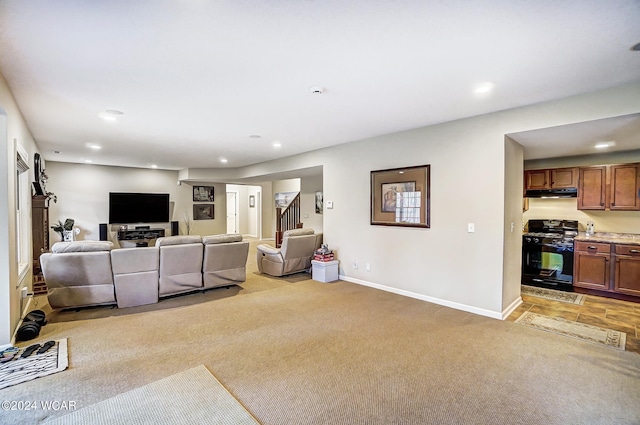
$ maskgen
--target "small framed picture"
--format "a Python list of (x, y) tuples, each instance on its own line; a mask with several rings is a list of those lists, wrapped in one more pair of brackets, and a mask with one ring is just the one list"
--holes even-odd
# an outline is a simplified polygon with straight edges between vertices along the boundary
[(193, 204), (193, 220), (214, 220), (214, 204)]
[(255, 206), (255, 195), (250, 195), (249, 198), (249, 206), (250, 208), (254, 208)]
[(193, 202), (214, 202), (214, 186), (193, 186)]

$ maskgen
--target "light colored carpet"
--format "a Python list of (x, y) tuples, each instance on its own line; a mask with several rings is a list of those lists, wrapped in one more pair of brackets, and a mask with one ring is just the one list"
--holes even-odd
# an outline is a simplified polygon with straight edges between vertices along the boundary
[(205, 367), (201, 365), (130, 391), (47, 422), (51, 425), (142, 425), (146, 424), (187, 425), (200, 424), (223, 425), (254, 425), (259, 424), (251, 415), (219, 382)]
[(584, 304), (585, 296), (580, 294), (544, 288), (534, 287), (526, 285), (521, 285), (521, 293), (524, 295), (528, 295), (562, 302), (580, 305)]
[[(23, 383), (31, 380), (49, 375), (65, 370), (68, 366), (68, 362), (67, 339), (57, 340), (55, 345), (46, 352), (41, 354), (34, 353), (28, 357), (24, 358), (17, 357), (8, 362), (0, 364), (0, 389)], [(24, 350), (23, 348), (17, 355), (20, 356)]]
[(571, 321), (557, 317), (551, 317), (530, 312), (526, 312), (515, 321), (516, 323), (578, 339), (585, 341), (602, 345), (620, 350), (625, 350), (626, 333)]
[[(48, 339), (69, 338), (69, 370), (0, 391), (1, 400), (70, 400), (80, 409), (203, 364), (262, 425), (385, 425), (392, 424), (415, 425), (564, 425), (569, 424), (638, 425), (640, 416), (640, 355), (583, 342), (506, 321), (492, 319), (342, 281), (329, 284), (313, 281), (305, 272), (282, 279), (256, 274), (255, 269), (247, 269), (247, 282), (239, 289), (219, 289), (177, 297), (154, 305), (122, 309), (103, 307), (52, 314), (41, 336)], [(0, 424), (33, 425), (69, 412), (36, 410), (32, 411), (0, 411)], [(251, 250), (248, 264), (255, 264), (255, 247)]]

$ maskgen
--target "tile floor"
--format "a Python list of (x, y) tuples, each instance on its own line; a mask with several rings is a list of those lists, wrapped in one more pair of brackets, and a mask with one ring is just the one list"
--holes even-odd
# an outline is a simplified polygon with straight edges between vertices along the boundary
[(523, 303), (506, 319), (513, 322), (526, 311), (551, 316), (558, 317), (577, 322), (625, 332), (627, 334), (625, 351), (640, 353), (640, 303), (636, 303), (589, 295), (585, 295), (584, 305), (578, 305), (525, 295), (522, 295)]

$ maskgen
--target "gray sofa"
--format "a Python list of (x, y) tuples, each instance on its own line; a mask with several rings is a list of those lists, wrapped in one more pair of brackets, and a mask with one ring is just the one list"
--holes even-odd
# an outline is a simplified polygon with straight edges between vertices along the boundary
[(68, 308), (117, 303), (119, 308), (155, 303), (162, 297), (199, 290), (240, 284), (246, 280), (246, 265), (249, 242), (243, 241), (241, 235), (217, 235), (213, 236), (174, 236), (157, 239), (155, 247), (113, 249), (112, 242), (90, 241), (62, 242), (55, 243), (50, 252), (42, 254), (40, 258), (43, 273), (48, 289), (48, 299), (52, 308)]

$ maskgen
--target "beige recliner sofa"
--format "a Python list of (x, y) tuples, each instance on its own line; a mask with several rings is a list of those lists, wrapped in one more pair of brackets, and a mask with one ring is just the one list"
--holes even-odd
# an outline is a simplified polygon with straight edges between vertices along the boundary
[(162, 297), (205, 289), (239, 284), (246, 280), (246, 264), (249, 246), (249, 241), (242, 241), (242, 235), (216, 235), (212, 236), (173, 236), (157, 239), (155, 247), (126, 248), (114, 249), (112, 242), (94, 241), (60, 242), (53, 245), (52, 252), (42, 254), (40, 258), (44, 276), (49, 290), (48, 297), (51, 308), (68, 308), (117, 303), (118, 307), (131, 307), (158, 302)]
[(319, 247), (322, 240), (321, 234), (315, 234), (314, 229), (295, 229), (287, 231), (283, 234), (283, 241), (280, 248), (275, 248), (269, 245), (263, 244), (257, 246), (257, 262), (259, 271), (273, 276), (282, 276), (308, 270), (311, 266), (311, 261), (315, 250)]
[(202, 273), (203, 250), (202, 237), (194, 235), (188, 235), (186, 236), (171, 236), (158, 238), (155, 245), (159, 250), (159, 298), (163, 297), (197, 290), (203, 288)]
[(115, 249), (111, 251), (111, 257), (112, 267), (116, 297), (118, 308), (122, 308), (157, 303), (159, 299), (158, 287), (159, 279), (159, 250), (153, 247), (141, 247), (139, 248), (129, 248)]
[(93, 305), (112, 304), (116, 302), (110, 252), (113, 247), (112, 242), (96, 241), (78, 241), (74, 242), (58, 242), (53, 245), (50, 252), (40, 255), (40, 261), (43, 273), (48, 289), (48, 301), (52, 308), (58, 308), (79, 307)]
[(249, 245), (249, 241), (243, 241), (242, 235), (236, 234), (221, 234), (223, 235), (206, 236), (201, 239), (204, 247), (204, 256), (202, 266), (202, 271), (203, 285), (204, 289), (235, 285), (246, 281), (246, 264), (248, 256)]

